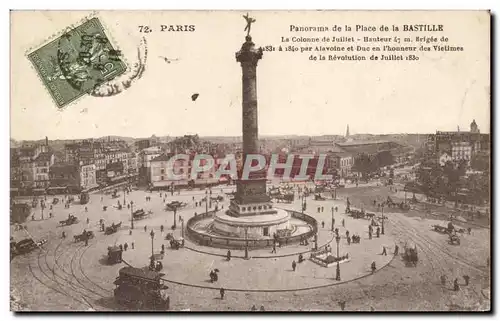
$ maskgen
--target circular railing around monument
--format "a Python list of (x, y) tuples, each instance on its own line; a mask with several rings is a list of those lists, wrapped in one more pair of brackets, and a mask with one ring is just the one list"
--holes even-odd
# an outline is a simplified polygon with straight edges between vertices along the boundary
[[(206, 246), (222, 248), (240, 249), (244, 249), (247, 243), (249, 248), (261, 248), (272, 247), (274, 240), (270, 238), (268, 239), (252, 239), (246, 240), (241, 238), (229, 237), (208, 234), (197, 231), (193, 228), (195, 224), (205, 219), (214, 217), (215, 211), (212, 210), (206, 213), (199, 214), (190, 218), (187, 222), (186, 230), (187, 232), (187, 236), (193, 241), (201, 245)], [(297, 235), (285, 237), (281, 237), (278, 239), (280, 243), (286, 246), (287, 245), (298, 243), (302, 240), (312, 238), (318, 231), (318, 223), (314, 218), (306, 214), (291, 210), (286, 210), (294, 218), (300, 219), (308, 224), (313, 228), (310, 231)]]

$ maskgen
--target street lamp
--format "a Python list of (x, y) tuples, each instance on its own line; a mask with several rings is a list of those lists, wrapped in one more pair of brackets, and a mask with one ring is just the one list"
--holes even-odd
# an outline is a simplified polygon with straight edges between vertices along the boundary
[(332, 215), (331, 226), (331, 230), (333, 233), (334, 229), (334, 208), (332, 205), (331, 209)]
[(337, 233), (337, 235), (335, 239), (337, 244), (337, 258), (339, 258), (339, 245), (341, 238)]
[(184, 238), (184, 218), (182, 218), (181, 221), (181, 237)]
[(134, 229), (134, 225), (133, 210), (133, 204), (134, 202), (132, 201), (130, 202), (131, 206), (131, 229)]
[(381, 234), (383, 235), (385, 234), (384, 229), (384, 219), (385, 221), (384, 212), (384, 207), (383, 205), (381, 206), (382, 212), (382, 221), (381, 230)]
[(206, 197), (205, 195), (206, 210), (206, 215), (208, 215), (208, 190), (205, 190), (205, 193)]
[(151, 238), (151, 245), (152, 255), (152, 259), (154, 259), (154, 255), (153, 244), (155, 234), (153, 230), (152, 229), (150, 234)]
[(176, 229), (176, 220), (177, 222), (176, 218), (177, 206), (174, 206), (173, 210), (174, 218), (174, 223), (172, 227), (172, 229)]
[(245, 244), (246, 242), (245, 249), (245, 259), (249, 259), (248, 252), (248, 227), (245, 227)]

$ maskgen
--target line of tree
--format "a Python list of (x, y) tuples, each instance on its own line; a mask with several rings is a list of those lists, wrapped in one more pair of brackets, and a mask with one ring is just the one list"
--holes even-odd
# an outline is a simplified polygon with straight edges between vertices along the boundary
[(422, 192), (427, 196), (434, 197), (443, 197), (449, 200), (461, 200), (470, 203), (480, 203), (490, 198), (489, 173), (485, 172), (481, 174), (475, 174), (466, 176), (467, 161), (463, 160), (457, 163), (447, 162), (443, 167), (436, 163), (422, 163), (417, 170), (416, 174), (418, 183)]
[(364, 153), (358, 154), (355, 159), (354, 164), (352, 170), (361, 173), (362, 178), (366, 179), (370, 174), (375, 173), (380, 171), (380, 168), (394, 164), (394, 158), (390, 151), (383, 151), (376, 154), (370, 154)]

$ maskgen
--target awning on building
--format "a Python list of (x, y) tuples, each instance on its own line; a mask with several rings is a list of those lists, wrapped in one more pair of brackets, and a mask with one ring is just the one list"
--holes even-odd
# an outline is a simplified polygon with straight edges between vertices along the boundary
[(33, 191), (36, 192), (44, 192), (47, 190), (44, 188), (34, 188)]
[(10, 192), (18, 192), (19, 190), (19, 188), (10, 188)]
[(51, 187), (47, 188), (48, 191), (59, 190), (67, 189), (67, 186), (58, 186), (56, 187)]
[(111, 183), (112, 182), (115, 182), (121, 180), (127, 179), (127, 177), (125, 174), (124, 176), (114, 177), (110, 178)]

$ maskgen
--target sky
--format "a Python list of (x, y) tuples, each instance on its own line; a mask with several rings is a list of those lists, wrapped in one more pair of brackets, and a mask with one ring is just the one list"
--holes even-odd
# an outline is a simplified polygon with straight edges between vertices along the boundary
[[(482, 132), (489, 132), (490, 118), (489, 16), (464, 12), (444, 13), (351, 12), (251, 12), (256, 21), (252, 28), (252, 37), (257, 46), (282, 45), (280, 37), (377, 36), (381, 33), (338, 33), (290, 32), (290, 25), (309, 26), (402, 24), (433, 23), (443, 24), (450, 45), (463, 45), (464, 52), (421, 54), (418, 62), (374, 62), (366, 61), (350, 62), (310, 61), (307, 53), (287, 52), (265, 52), (257, 68), (257, 86), (259, 117), (259, 135), (344, 135), (348, 123), (351, 133), (431, 133), (437, 130), (467, 130), (474, 118)], [(113, 42), (118, 45), (129, 65), (135, 64), (137, 47), (142, 37), (147, 39), (148, 56), (144, 76), (121, 94), (111, 97), (91, 97), (87, 95), (59, 111), (26, 56), (27, 52), (89, 14), (85, 12), (23, 12), (13, 12), (11, 23), (11, 138), (18, 140), (48, 139), (74, 139), (112, 135), (136, 137), (195, 134), (202, 136), (240, 136), (242, 123), (241, 94), (241, 68), (235, 59), (235, 52), (239, 50), (245, 37), (243, 12), (121, 12), (103, 11), (99, 16)], [(196, 25), (195, 32), (158, 32), (162, 24)], [(139, 32), (139, 25), (149, 25), (154, 31), (147, 34)], [(167, 64), (160, 56), (179, 59)], [(196, 101), (190, 100), (193, 93), (200, 93)]]

